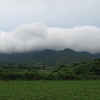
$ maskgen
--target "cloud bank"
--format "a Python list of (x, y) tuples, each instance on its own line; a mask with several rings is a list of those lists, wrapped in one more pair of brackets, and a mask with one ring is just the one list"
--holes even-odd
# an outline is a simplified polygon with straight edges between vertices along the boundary
[(78, 51), (87, 51), (93, 53), (95, 53), (100, 52), (100, 44), (99, 46), (100, 40), (100, 28), (98, 28), (95, 26), (79, 26), (72, 28), (57, 28), (53, 27), (47, 28), (46, 27), (44, 23), (32, 23), (30, 24), (25, 24), (20, 26), (14, 30), (9, 32), (5, 32), (1, 31), (0, 34), (0, 53), (5, 53), (20, 52), (24, 52), (33, 51), (37, 50), (37, 51), (46, 49), (61, 50), (67, 48), (69, 48)]

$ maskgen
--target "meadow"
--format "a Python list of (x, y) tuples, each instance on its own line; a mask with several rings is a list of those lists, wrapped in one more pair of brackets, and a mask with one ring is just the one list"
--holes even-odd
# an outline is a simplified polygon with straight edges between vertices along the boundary
[(48, 80), (50, 81), (45, 80), (35, 81), (30, 81), (20, 80), (22, 81), (17, 80), (15, 81), (0, 81), (0, 100), (100, 100), (100, 80), (80, 80), (76, 81), (78, 80), (72, 81), (52, 81)]

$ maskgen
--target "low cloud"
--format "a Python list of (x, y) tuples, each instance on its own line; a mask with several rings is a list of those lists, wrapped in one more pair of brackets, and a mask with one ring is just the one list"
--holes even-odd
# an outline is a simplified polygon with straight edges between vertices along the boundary
[(25, 24), (20, 26), (14, 30), (10, 32), (5, 32), (1, 31), (0, 34), (0, 53), (5, 53), (20, 52), (24, 52), (33, 51), (37, 50), (37, 51), (46, 49), (61, 50), (67, 48), (69, 48), (78, 51), (87, 51), (93, 53), (95, 53), (100, 52), (100, 44), (99, 46), (100, 40), (100, 28), (98, 28), (94, 26), (79, 26), (72, 28), (54, 28), (56, 27), (46, 28), (46, 27), (44, 23), (33, 23), (31, 24)]

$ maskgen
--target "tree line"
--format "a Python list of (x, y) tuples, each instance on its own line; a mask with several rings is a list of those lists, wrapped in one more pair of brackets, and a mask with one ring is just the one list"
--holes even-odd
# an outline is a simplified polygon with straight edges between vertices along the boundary
[(62, 65), (56, 70), (54, 70), (54, 71), (50, 73), (46, 73), (38, 72), (38, 70), (33, 70), (35, 69), (28, 70), (28, 69), (26, 70), (22, 69), (24, 70), (20, 69), (22, 70), (16, 68), (8, 69), (6, 69), (0, 68), (0, 80), (75, 80), (94, 79), (92, 80), (96, 79), (100, 79), (100, 59), (96, 59), (88, 62), (74, 63), (74, 64), (70, 66)]

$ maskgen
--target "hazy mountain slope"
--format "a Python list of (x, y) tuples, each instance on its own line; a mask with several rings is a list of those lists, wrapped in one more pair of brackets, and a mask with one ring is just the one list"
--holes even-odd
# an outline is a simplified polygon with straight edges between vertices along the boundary
[(32, 54), (27, 58), (27, 60), (34, 61), (38, 61), (45, 58), (55, 54), (57, 52), (53, 50), (41, 50), (43, 51), (38, 51), (34, 53), (30, 53)]
[(23, 53), (15, 53), (7, 54), (1, 53), (0, 56), (0, 61), (12, 61), (13, 63), (13, 61), (17, 62), (22, 61), (36, 61), (42, 59), (55, 53), (57, 52), (53, 50), (44, 50), (42, 51), (38, 51)]
[(86, 55), (73, 51), (75, 50), (68, 49), (64, 49), (66, 50), (59, 51), (55, 53), (55, 54), (48, 57), (42, 60), (42, 61), (54, 63), (60, 62), (58, 63), (72, 63), (76, 62), (87, 61), (92, 59), (95, 57)]
[(18, 53), (4, 54), (0, 54), (0, 61), (5, 61), (16, 62), (20, 62), (20, 61), (24, 62), (22, 61), (27, 62), (25, 61), (30, 62), (35, 62), (50, 63), (65, 63), (63, 64), (67, 63), (71, 63), (84, 61), (88, 61), (95, 58), (98, 58), (100, 54), (96, 54), (94, 55), (87, 52), (77, 52), (73, 50), (69, 49), (65, 49), (60, 51), (49, 50), (45, 50), (32, 52), (22, 53)]

